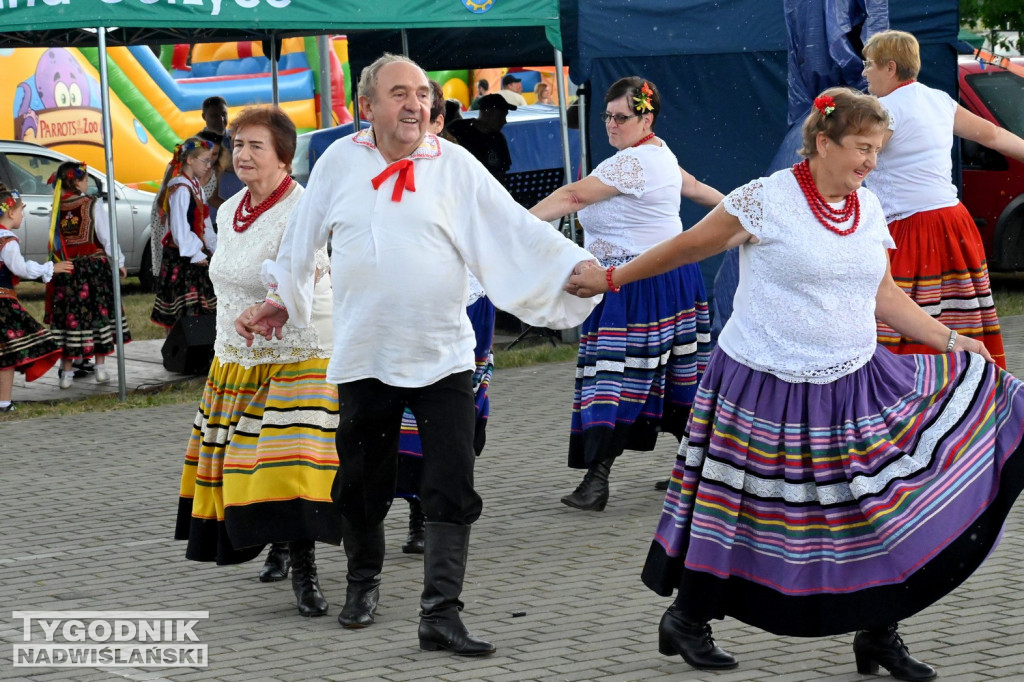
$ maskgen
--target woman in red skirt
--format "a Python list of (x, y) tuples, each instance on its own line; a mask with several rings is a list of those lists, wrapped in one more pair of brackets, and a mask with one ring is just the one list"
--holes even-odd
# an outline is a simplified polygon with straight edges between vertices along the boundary
[[(917, 39), (909, 33), (891, 30), (874, 34), (864, 46), (864, 72), (870, 93), (879, 97), (891, 117), (885, 145), (867, 185), (880, 199), (897, 249), (890, 252), (892, 275), (897, 284), (930, 315), (959, 333), (982, 341), (1000, 367), (1006, 367), (998, 317), (994, 306), (983, 245), (974, 221), (959, 200), (951, 179), (952, 167), (950, 152), (955, 134), (1024, 161), (1024, 139), (969, 112), (947, 94), (916, 82), (921, 63)], [(914, 354), (935, 352), (926, 345), (902, 335), (883, 323), (878, 323), (878, 341), (896, 353)]]

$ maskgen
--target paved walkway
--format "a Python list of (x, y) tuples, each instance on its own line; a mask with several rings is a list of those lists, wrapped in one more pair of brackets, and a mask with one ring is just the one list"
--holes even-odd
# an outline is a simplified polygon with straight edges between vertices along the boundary
[[(631, 453), (616, 463), (612, 476), (612, 497), (605, 513), (585, 513), (562, 506), (557, 499), (575, 486), (580, 474), (564, 467), (573, 366), (561, 363), (495, 372), (488, 446), (478, 465), (477, 482), (486, 507), (474, 531), (464, 599), (468, 627), (497, 644), (496, 655), (475, 660), (419, 651), (416, 638), (418, 594), (422, 577), (421, 558), (400, 553), (407, 513), (401, 500), (386, 522), (388, 547), (378, 622), (367, 630), (345, 631), (334, 621), (344, 597), (345, 559), (340, 547), (318, 546), (320, 578), (332, 608), (327, 618), (305, 619), (297, 616), (289, 583), (262, 584), (255, 580), (259, 562), (225, 568), (185, 561), (183, 543), (172, 541), (182, 454), (195, 407), (172, 406), (0, 423), (0, 520), (0, 679), (67, 680), (493, 680), (702, 680), (718, 682), (831, 680), (849, 682), (879, 679), (856, 674), (849, 636), (812, 639), (778, 638), (728, 619), (714, 626), (719, 641), (742, 660), (737, 671), (703, 674), (657, 652), (657, 623), (667, 601), (645, 589), (638, 578), (662, 501), (651, 485), (670, 471), (675, 451), (667, 438), (654, 453)], [(950, 596), (905, 623), (901, 629), (914, 654), (938, 667), (943, 680), (1024, 680), (1024, 582), (1024, 519), (1018, 504), (999, 547), (975, 576)], [(209, 610), (194, 631), (209, 652), (208, 668), (13, 668), (12, 645), (23, 640), (13, 610)], [(1006, 325), (1016, 371), (1022, 370), (1024, 326)]]

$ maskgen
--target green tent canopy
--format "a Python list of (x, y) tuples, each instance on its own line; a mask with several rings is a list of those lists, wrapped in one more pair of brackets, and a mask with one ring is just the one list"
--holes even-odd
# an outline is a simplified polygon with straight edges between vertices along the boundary
[(0, 48), (49, 45), (76, 46), (96, 45), (96, 28), (107, 28), (107, 44), (149, 44), (257, 39), (265, 37), (389, 29), (458, 29), (514, 27), (542, 27), (549, 43), (561, 50), (558, 0), (334, 0), (0, 0)]

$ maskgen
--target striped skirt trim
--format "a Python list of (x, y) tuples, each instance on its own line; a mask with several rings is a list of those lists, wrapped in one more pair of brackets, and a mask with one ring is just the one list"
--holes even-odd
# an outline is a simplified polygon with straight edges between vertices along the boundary
[(968, 577), (991, 551), (1012, 503), (1024, 486), (1024, 455), (1019, 454), (1024, 427), (1024, 383), (969, 352), (924, 356), (895, 355), (880, 346), (867, 366), (828, 385), (791, 384), (739, 364), (716, 350), (699, 391), (643, 574), (644, 583), (663, 596), (678, 588), (697, 613), (714, 619), (729, 615), (776, 634), (811, 636), (835, 634), (901, 620), (941, 598)]
[[(993, 300), (983, 245), (974, 222), (962, 204), (951, 207), (918, 213), (902, 220), (894, 221), (889, 227), (898, 249), (890, 251), (892, 275), (899, 286), (930, 315), (957, 332), (982, 341), (1000, 367), (1005, 368), (1005, 355), (999, 322)], [(878, 340), (889, 349), (899, 354), (933, 354), (934, 350), (907, 337), (903, 337), (886, 325), (878, 323)]]
[(696, 265), (688, 265), (656, 277), (625, 285), (618, 294), (607, 294), (582, 326), (575, 381), (570, 437), (569, 467), (582, 468), (623, 450), (650, 450), (654, 448), (658, 432), (665, 431), (682, 436), (697, 386), (706, 365), (710, 351), (710, 323), (703, 280)]
[(310, 539), (340, 543), (340, 517), (331, 499), (331, 487), (338, 469), (335, 435), (338, 420), (336, 387), (325, 380), (327, 359), (315, 359), (289, 364), (258, 365), (248, 368), (214, 359), (189, 441), (181, 481), (176, 538), (189, 540), (187, 555), (189, 559), (234, 563), (254, 558), (266, 542)]

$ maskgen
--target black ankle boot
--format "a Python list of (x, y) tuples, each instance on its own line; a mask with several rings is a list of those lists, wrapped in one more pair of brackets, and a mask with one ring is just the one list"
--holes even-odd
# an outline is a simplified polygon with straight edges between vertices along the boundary
[(937, 677), (936, 671), (926, 664), (912, 657), (897, 631), (897, 623), (883, 628), (856, 632), (853, 645), (858, 674), (876, 674), (880, 665), (885, 668), (895, 679), (910, 682), (923, 682)]
[(447, 523), (436, 523), (426, 522), (425, 527), (424, 587), (421, 599), (421, 608), (418, 635), (421, 649), (429, 651), (446, 650), (460, 656), (480, 656), (492, 654), (496, 649), (493, 644), (472, 636), (462, 622), (459, 613), (463, 605), (460, 599), (468, 554), (470, 526)]
[(712, 636), (711, 626), (706, 622), (698, 622), (690, 620), (674, 605), (666, 610), (659, 625), (659, 653), (668, 656), (679, 654), (687, 664), (696, 669), (703, 670), (724, 670), (736, 668), (738, 663), (735, 658), (717, 646)]
[(380, 573), (382, 569), (385, 551), (384, 527), (382, 522), (368, 528), (352, 524), (343, 518), (342, 523), (342, 541), (348, 561), (346, 601), (338, 617), (339, 624), (349, 629), (359, 629), (372, 625), (379, 600)]
[(409, 531), (406, 541), (401, 548), (403, 553), (424, 554), (424, 528), (425, 518), (419, 498), (408, 498), (409, 508), (410, 513), (409, 518)]
[(561, 498), (561, 502), (568, 506), (583, 510), (603, 511), (607, 503), (609, 496), (608, 477), (613, 459), (607, 459), (596, 463), (590, 467), (579, 485), (572, 494)]
[(275, 582), (287, 579), (291, 564), (288, 543), (273, 543), (270, 548), (264, 565), (259, 573), (259, 580), (262, 582)]
[(299, 541), (289, 543), (289, 548), (292, 565), (292, 584), (300, 614), (307, 617), (324, 616), (328, 610), (328, 604), (319, 586), (315, 561), (314, 541)]

